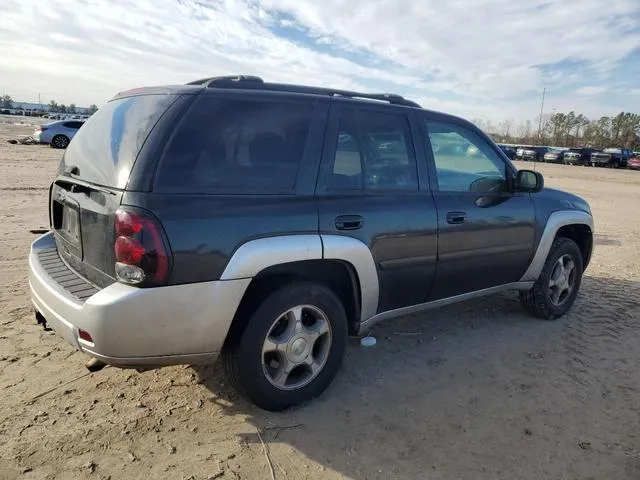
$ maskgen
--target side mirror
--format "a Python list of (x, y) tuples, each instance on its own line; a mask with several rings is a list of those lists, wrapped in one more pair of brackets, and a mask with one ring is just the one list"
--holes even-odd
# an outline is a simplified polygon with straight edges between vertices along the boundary
[(543, 189), (544, 185), (544, 179), (542, 174), (538, 172), (530, 170), (518, 170), (515, 183), (515, 189), (516, 191), (533, 193), (538, 192)]

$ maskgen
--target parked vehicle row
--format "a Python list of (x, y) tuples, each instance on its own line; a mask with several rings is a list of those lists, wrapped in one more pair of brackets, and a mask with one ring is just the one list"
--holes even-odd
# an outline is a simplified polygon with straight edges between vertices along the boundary
[(525, 161), (536, 161), (569, 165), (596, 166), (615, 168), (627, 168), (638, 169), (640, 154), (629, 149), (619, 148), (606, 148), (602, 150), (591, 148), (566, 148), (542, 146), (522, 146), (515, 148), (512, 146), (501, 144), (499, 146), (510, 159), (519, 159)]
[(606, 148), (601, 152), (592, 152), (590, 160), (592, 166), (606, 166), (616, 168), (626, 168), (628, 164), (628, 159), (635, 157), (634, 152), (628, 149), (614, 148)]
[(80, 120), (84, 121), (88, 119), (91, 115), (81, 114), (74, 114), (54, 113), (49, 114), (45, 114), (42, 118), (46, 119), (57, 120)]

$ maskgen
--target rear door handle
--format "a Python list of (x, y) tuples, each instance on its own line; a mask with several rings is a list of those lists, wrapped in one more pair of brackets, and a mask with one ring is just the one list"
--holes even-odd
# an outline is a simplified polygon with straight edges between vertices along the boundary
[(363, 225), (363, 217), (359, 215), (341, 215), (335, 218), (335, 227), (339, 230), (355, 230), (360, 229)]
[(452, 224), (461, 224), (465, 222), (466, 218), (466, 213), (457, 211), (455, 212), (448, 212), (446, 216), (447, 223)]

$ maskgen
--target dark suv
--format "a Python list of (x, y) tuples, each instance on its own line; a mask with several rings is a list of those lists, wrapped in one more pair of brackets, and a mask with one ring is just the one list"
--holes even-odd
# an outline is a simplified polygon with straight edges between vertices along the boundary
[(563, 159), (564, 163), (570, 165), (590, 165), (591, 157), (592, 154), (599, 152), (599, 150), (591, 148), (571, 148), (570, 150), (565, 152)]
[(220, 355), (235, 388), (262, 408), (280, 410), (320, 394), (331, 383), (343, 359), (349, 335), (364, 335), (376, 322), (509, 289), (518, 290), (525, 308), (546, 320), (562, 316), (574, 302), (591, 255), (593, 221), (588, 204), (577, 196), (544, 187), (540, 173), (516, 169), (485, 133), (461, 118), (423, 109), (402, 97), (267, 83), (258, 78), (241, 76), (200, 80), (188, 85), (140, 89), (121, 93), (90, 118), (68, 146), (50, 190), (50, 231), (33, 243), (29, 257), (31, 294), (38, 322), (49, 325), (68, 342), (103, 363), (125, 367), (148, 368), (162, 365), (211, 363)]

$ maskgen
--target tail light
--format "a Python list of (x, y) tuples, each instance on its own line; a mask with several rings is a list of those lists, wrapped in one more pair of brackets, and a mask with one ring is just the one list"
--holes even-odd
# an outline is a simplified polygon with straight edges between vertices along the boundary
[(38, 127), (37, 129), (36, 127), (35, 133), (41, 133), (47, 130), (49, 128), (45, 127)]
[(160, 222), (150, 213), (140, 209), (128, 207), (121, 207), (115, 213), (115, 237), (114, 246), (116, 263), (115, 268), (116, 279), (124, 283), (142, 286), (154, 286), (166, 284), (169, 275), (171, 259), (169, 246)]

